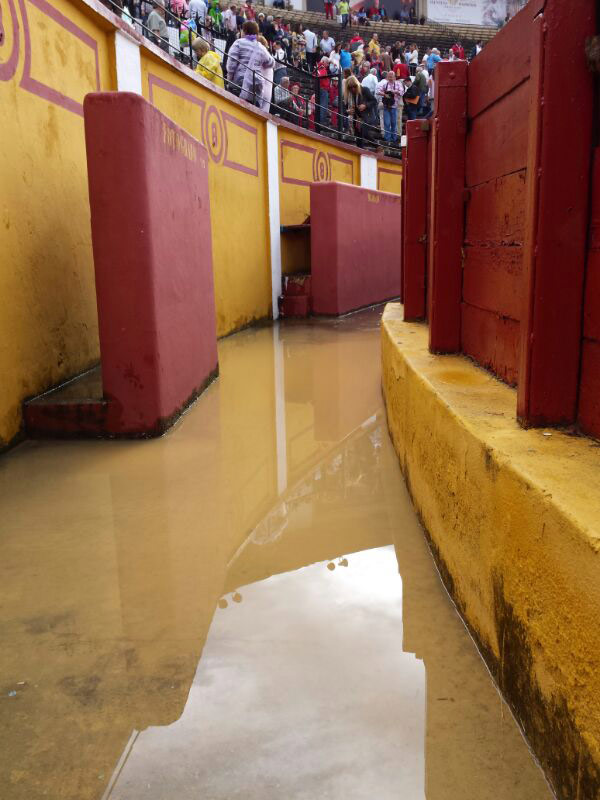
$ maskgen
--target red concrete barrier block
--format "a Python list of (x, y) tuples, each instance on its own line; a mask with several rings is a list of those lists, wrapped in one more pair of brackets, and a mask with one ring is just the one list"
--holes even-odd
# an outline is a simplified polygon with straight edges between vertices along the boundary
[(401, 196), (340, 183), (312, 183), (310, 191), (311, 213), (311, 257), (312, 309), (314, 313), (336, 315), (398, 297), (401, 292)]
[(164, 431), (217, 373), (217, 356), (207, 155), (204, 147), (138, 95), (128, 93), (89, 94), (84, 101), (85, 129), (104, 397), (109, 403), (105, 432), (116, 434), (154, 435)]

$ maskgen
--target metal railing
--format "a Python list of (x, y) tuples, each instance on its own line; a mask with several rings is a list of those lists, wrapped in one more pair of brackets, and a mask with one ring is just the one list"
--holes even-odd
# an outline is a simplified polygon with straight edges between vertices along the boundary
[[(288, 55), (282, 63), (285, 69), (304, 81), (309, 79), (313, 82), (314, 98), (288, 91), (284, 105), (275, 101), (275, 92), (281, 81), (271, 81), (258, 71), (246, 65), (245, 72), (250, 71), (252, 75), (251, 90), (248, 101), (257, 107), (261, 101), (258, 88), (267, 83), (271, 84), (271, 111), (285, 120), (324, 135), (353, 143), (364, 149), (366, 140), (372, 149), (379, 140), (389, 153), (399, 157), (402, 120), (400, 116), (400, 129), (397, 133), (397, 142), (383, 140), (381, 125), (377, 125), (347, 113), (343, 103), (342, 78), (340, 72), (323, 75), (314, 74), (290, 62)], [(193, 48), (193, 41), (198, 37), (206, 42), (215, 52), (220, 53), (223, 65), (231, 57), (228, 51), (240, 32), (224, 41), (221, 37), (226, 32), (223, 26), (215, 27), (197, 19), (183, 19), (172, 11), (169, 2), (165, 9), (165, 22), (168, 30), (175, 32), (168, 39), (162, 38), (147, 27), (147, 19), (155, 4), (149, 0), (136, 0), (132, 4), (133, 8), (125, 10), (119, 0), (102, 0), (106, 5), (135, 27), (142, 34), (185, 65), (195, 68), (199, 62)], [(325, 81), (334, 82), (337, 105), (321, 105), (321, 89)], [(224, 73), (223, 78), (225, 87), (237, 96), (248, 91), (242, 86), (233, 82)], [(182, 47), (181, 40), (182, 29), (187, 32), (187, 45)], [(204, 66), (204, 70), (221, 79), (220, 74)], [(219, 40), (225, 46), (218, 46)], [(335, 124), (330, 123), (335, 116)]]

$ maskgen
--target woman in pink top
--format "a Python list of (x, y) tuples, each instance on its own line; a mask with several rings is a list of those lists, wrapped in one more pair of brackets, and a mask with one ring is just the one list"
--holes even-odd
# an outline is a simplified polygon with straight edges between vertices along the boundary
[(169, 4), (171, 12), (180, 18), (187, 18), (189, 8), (186, 0), (170, 0), (170, 4)]

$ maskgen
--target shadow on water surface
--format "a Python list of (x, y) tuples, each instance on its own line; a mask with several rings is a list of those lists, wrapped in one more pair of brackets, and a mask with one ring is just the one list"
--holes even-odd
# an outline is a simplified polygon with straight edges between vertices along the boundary
[(2, 510), (0, 720), (2, 798), (9, 800), (52, 798), (131, 800), (301, 798), (441, 800), (538, 800), (551, 795), (439, 581), (405, 489), (383, 416), (379, 372), (379, 310), (347, 318), (246, 331), (220, 342), (221, 376), (168, 436), (151, 442), (29, 442), (0, 461), (0, 499)]

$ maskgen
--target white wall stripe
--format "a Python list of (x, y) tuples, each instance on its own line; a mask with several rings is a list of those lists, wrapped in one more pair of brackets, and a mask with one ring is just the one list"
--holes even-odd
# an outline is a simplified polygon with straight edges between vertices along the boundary
[(273, 122), (267, 121), (266, 126), (268, 187), (269, 220), (270, 240), (270, 256), (273, 312), (273, 319), (277, 319), (279, 315), (278, 308), (278, 298), (281, 293), (281, 281), (282, 277), (281, 262), (280, 217), (278, 128)]
[(115, 55), (116, 65), (117, 87), (117, 91), (127, 91), (142, 94), (142, 82), (141, 67), (140, 46), (134, 39), (118, 29), (115, 33)]

